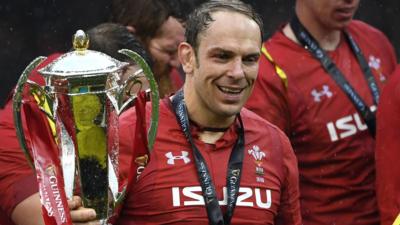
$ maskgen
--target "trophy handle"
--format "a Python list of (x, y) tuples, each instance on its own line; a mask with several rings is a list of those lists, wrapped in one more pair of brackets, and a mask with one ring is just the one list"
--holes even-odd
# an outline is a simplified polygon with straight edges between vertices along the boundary
[(13, 113), (15, 126), (16, 130), (16, 134), (21, 147), (28, 162), (31, 167), (34, 168), (33, 160), (28, 150), (22, 123), (21, 111), (21, 107), (23, 95), (23, 90), (30, 74), (38, 65), (46, 59), (46, 57), (38, 57), (31, 62), (25, 69), (21, 75), (17, 83), (17, 84), (13, 98)]
[[(139, 69), (133, 74), (128, 77), (124, 82), (120, 88), (120, 92), (118, 94), (118, 114), (119, 114), (125, 110), (130, 104), (132, 102), (137, 98), (137, 95), (131, 95), (131, 89), (137, 85), (141, 86), (140, 87), (139, 90), (141, 90), (143, 83), (139, 80), (137, 79), (139, 74), (143, 73), (143, 69)], [(125, 94), (130, 97), (126, 100), (124, 100), (124, 94)]]
[[(149, 66), (141, 56), (135, 52), (128, 49), (122, 49), (118, 52), (127, 56), (137, 63), (143, 70), (143, 72), (149, 82), (151, 93), (151, 102), (152, 106), (151, 119), (150, 127), (148, 133), (148, 148), (149, 150), (153, 148), (156, 136), (157, 129), (158, 125), (159, 107), (159, 95), (158, 86), (153, 74)], [(135, 98), (129, 98), (128, 102), (124, 103), (119, 111), (122, 112), (124, 107), (126, 107), (130, 101), (131, 101)], [(122, 100), (122, 98), (124, 87), (119, 94), (119, 99)], [(123, 86), (126, 87), (126, 85)]]

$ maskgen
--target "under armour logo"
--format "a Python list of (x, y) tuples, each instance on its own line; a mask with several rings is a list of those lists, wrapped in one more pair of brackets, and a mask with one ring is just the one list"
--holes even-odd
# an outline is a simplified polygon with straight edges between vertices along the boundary
[(172, 165), (176, 164), (175, 163), (175, 160), (184, 160), (182, 161), (186, 164), (190, 162), (191, 161), (189, 157), (188, 158), (189, 154), (187, 151), (181, 151), (182, 155), (178, 156), (174, 156), (171, 151), (165, 154), (165, 155), (168, 159), (167, 164)]
[(315, 89), (312, 90), (311, 94), (314, 98), (315, 103), (316, 102), (320, 102), (321, 101), (321, 97), (325, 95), (325, 96), (329, 98), (333, 96), (333, 93), (329, 90), (329, 86), (327, 85), (323, 85), (322, 88), (323, 88), (322, 91), (318, 91)]

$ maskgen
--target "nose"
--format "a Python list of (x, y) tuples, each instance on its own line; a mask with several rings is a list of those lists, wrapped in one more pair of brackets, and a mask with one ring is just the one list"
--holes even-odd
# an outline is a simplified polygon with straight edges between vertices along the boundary
[(236, 58), (238, 59), (233, 60), (231, 66), (230, 74), (231, 76), (236, 78), (240, 78), (244, 77), (243, 63), (241, 58)]

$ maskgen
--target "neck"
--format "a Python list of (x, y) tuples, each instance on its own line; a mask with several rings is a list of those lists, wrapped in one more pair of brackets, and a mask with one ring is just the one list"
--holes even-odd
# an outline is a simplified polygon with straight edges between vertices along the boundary
[[(197, 99), (198, 98), (195, 94), (193, 88), (189, 88), (186, 81), (185, 83), (184, 88), (184, 98), (188, 113), (188, 117), (197, 124), (202, 127), (221, 128), (226, 128), (230, 126), (234, 121), (236, 117), (235, 115), (230, 117), (216, 115), (206, 108), (208, 107), (204, 105), (203, 102)], [(210, 143), (211, 144), (218, 140), (225, 132), (214, 132), (207, 130), (201, 131), (199, 135), (201, 140), (206, 143)]]
[[(302, 7), (302, 4), (296, 4), (296, 13), (301, 23), (307, 30), (315, 39), (317, 41), (321, 48), (327, 51), (332, 51), (336, 49), (340, 42), (341, 36), (341, 30), (337, 29), (332, 29), (323, 25), (316, 19), (311, 17), (312, 13), (308, 12), (306, 7)], [(292, 30), (289, 24), (285, 26), (283, 31), (286, 36), (297, 43), (299, 43)]]

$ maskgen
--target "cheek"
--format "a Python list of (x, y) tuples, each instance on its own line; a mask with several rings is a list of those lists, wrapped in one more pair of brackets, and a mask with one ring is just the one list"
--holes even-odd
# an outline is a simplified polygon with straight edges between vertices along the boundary
[(159, 62), (166, 64), (166, 63), (168, 60), (168, 56), (167, 56), (161, 52), (157, 50), (150, 49), (150, 54), (154, 61)]
[(258, 67), (259, 69), (258, 65), (256, 66), (251, 67), (245, 70), (247, 71), (245, 71), (246, 77), (246, 81), (247, 79), (249, 83), (254, 83), (255, 79), (256, 80), (258, 73)]

